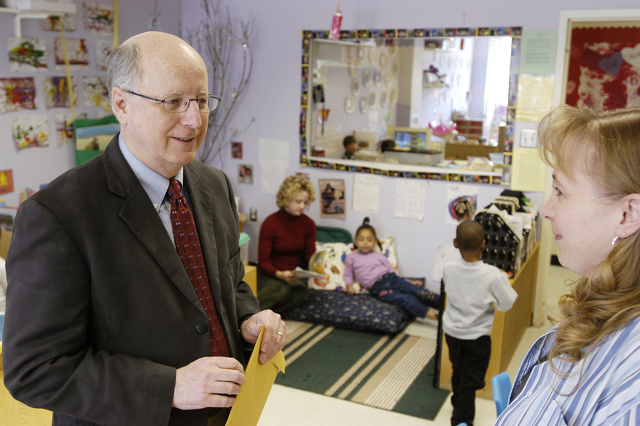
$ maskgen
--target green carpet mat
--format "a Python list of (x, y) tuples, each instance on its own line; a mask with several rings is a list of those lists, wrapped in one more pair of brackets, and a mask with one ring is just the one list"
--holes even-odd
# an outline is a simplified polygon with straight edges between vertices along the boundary
[(277, 384), (338, 398), (430, 420), (434, 420), (450, 392), (432, 387), (436, 344), (436, 340), (411, 336), (401, 333), (394, 336), (329, 327), (287, 320), (289, 339), (284, 351), (286, 362), (286, 373), (277, 376)]

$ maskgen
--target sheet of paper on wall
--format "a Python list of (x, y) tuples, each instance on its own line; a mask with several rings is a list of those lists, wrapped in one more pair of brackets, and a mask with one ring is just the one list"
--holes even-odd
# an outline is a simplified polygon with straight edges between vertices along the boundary
[(272, 359), (265, 364), (260, 364), (258, 360), (259, 350), (262, 340), (265, 328), (263, 326), (246, 368), (246, 380), (241, 389), (231, 410), (226, 426), (255, 426), (258, 422), (271, 389), (277, 375), (278, 371), (285, 372), (285, 358), (283, 352), (279, 351)]
[(407, 218), (421, 221), (424, 217), (424, 209), (426, 197), (426, 182), (415, 179), (397, 179), (396, 188), (396, 207), (395, 216), (401, 218)]
[(462, 221), (467, 219), (471, 219), (475, 216), (477, 209), (478, 188), (476, 186), (456, 184), (448, 184), (447, 189), (447, 211), (446, 220), (448, 224), (457, 225)]
[(517, 103), (516, 112), (516, 120), (525, 121), (539, 121), (552, 109), (553, 91), (553, 77), (549, 76), (521, 75), (518, 81)]
[(353, 210), (373, 214), (377, 214), (379, 210), (380, 177), (381, 176), (371, 175), (362, 173), (358, 173), (354, 174), (353, 195)]
[(533, 148), (515, 148), (513, 154), (513, 169), (511, 183), (511, 189), (517, 191), (528, 191), (543, 192), (545, 188), (546, 170), (546, 165), (540, 158), (537, 149)]
[(286, 141), (271, 139), (259, 138), (259, 163), (263, 171), (261, 181), (261, 192), (275, 195), (285, 177), (289, 162), (289, 143)]
[(557, 40), (557, 30), (531, 30), (523, 29), (520, 62), (520, 74), (535, 74), (550, 75), (555, 73), (555, 63)]

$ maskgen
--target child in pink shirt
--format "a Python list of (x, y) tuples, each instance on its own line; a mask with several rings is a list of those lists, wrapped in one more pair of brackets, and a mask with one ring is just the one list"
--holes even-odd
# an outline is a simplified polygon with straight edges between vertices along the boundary
[(438, 319), (439, 296), (423, 288), (420, 281), (410, 282), (398, 276), (387, 258), (382, 253), (374, 251), (375, 244), (380, 245), (375, 230), (369, 223), (368, 216), (356, 232), (354, 247), (358, 250), (348, 255), (345, 261), (344, 279), (349, 294), (354, 294), (356, 290), (353, 285), (356, 280), (375, 297), (382, 301), (397, 305), (418, 318)]

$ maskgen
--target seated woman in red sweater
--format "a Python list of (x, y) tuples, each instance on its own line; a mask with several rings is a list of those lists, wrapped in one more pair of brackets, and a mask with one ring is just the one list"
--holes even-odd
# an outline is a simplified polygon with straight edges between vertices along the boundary
[(258, 251), (258, 297), (261, 309), (270, 309), (276, 312), (282, 312), (300, 306), (308, 300), (308, 292), (306, 284), (293, 273), (298, 266), (308, 270), (308, 262), (315, 251), (316, 225), (304, 212), (315, 199), (315, 191), (311, 182), (302, 176), (289, 176), (282, 182), (276, 197), (276, 202), (280, 210), (267, 217), (260, 228)]

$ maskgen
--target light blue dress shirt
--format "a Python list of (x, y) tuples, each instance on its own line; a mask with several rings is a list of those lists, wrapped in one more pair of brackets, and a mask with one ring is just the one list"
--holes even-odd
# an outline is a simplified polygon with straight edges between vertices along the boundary
[[(149, 197), (161, 220), (173, 244), (175, 245), (175, 241), (171, 221), (170, 202), (167, 195), (167, 191), (169, 187), (169, 179), (145, 165), (132, 154), (120, 134), (119, 139), (119, 147), (129, 165), (140, 182), (143, 188)], [(183, 184), (183, 169), (182, 167), (174, 178)]]
[(554, 365), (564, 374), (560, 376), (553, 372), (546, 358), (555, 340), (555, 328), (536, 341), (525, 358), (515, 379), (510, 398), (510, 404), (496, 421), (496, 425), (569, 425), (576, 426), (599, 425), (640, 425), (640, 318), (636, 318), (624, 327), (611, 334), (593, 348), (585, 350), (585, 355), (579, 362), (573, 363), (554, 361)]

